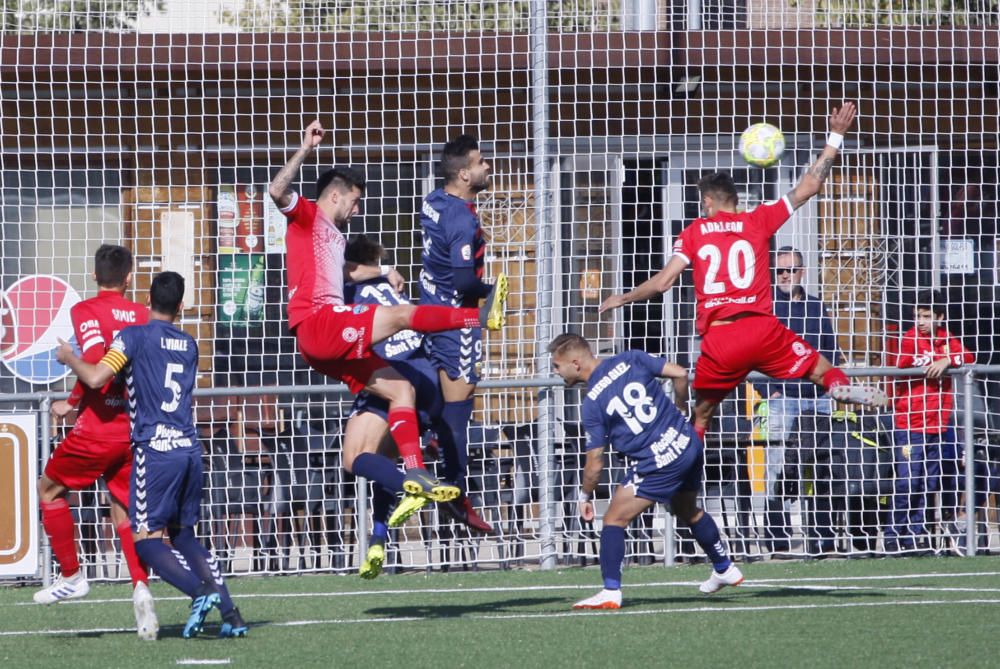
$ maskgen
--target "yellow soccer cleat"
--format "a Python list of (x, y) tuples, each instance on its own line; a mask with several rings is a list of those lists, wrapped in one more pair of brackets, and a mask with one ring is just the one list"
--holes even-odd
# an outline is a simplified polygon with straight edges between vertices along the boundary
[(403, 491), (408, 495), (423, 497), (436, 502), (447, 502), (458, 498), (461, 494), (461, 490), (456, 486), (441, 482), (429, 474), (425, 469), (415, 468), (406, 472), (403, 484)]
[(369, 546), (366, 557), (359, 570), (359, 575), (362, 579), (369, 580), (377, 578), (381, 572), (385, 557), (385, 552), (384, 545), (380, 543), (374, 543)]
[(505, 316), (506, 304), (509, 288), (509, 283), (506, 274), (500, 273), (497, 277), (492, 290), (485, 303), (480, 309), (480, 322), (482, 327), (488, 330), (495, 331), (500, 330), (505, 324)]
[(387, 524), (391, 528), (399, 527), (414, 514), (430, 502), (430, 498), (408, 494), (403, 496), (390, 517)]

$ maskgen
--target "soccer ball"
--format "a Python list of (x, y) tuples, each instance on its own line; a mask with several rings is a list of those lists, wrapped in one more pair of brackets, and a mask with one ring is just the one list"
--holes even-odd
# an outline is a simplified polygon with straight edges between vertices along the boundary
[(739, 151), (746, 162), (752, 165), (763, 168), (770, 167), (779, 161), (785, 149), (785, 140), (781, 131), (776, 127), (767, 123), (758, 123), (749, 127), (741, 136), (739, 146)]

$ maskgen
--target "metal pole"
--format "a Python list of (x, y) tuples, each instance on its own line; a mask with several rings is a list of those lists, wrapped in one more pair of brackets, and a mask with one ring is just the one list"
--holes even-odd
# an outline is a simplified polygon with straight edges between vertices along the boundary
[[(45, 397), (39, 404), (39, 422), (41, 435), (40, 450), (40, 461), (43, 468), (48, 461), (51, 453), (51, 434), (50, 411), (51, 400)], [(41, 532), (42, 581), (45, 588), (53, 583), (52, 566), (52, 550), (50, 541), (47, 533)], [(36, 484), (32, 480), (31, 485)]]
[[(531, 0), (530, 31), (531, 84), (535, 218), (537, 233), (537, 261), (539, 270), (536, 321), (536, 350), (537, 370), (543, 374), (549, 367), (547, 360), (547, 346), (552, 337), (551, 324), (553, 320), (554, 229), (549, 202), (548, 107), (547, 9), (545, 0)], [(554, 395), (550, 387), (540, 391), (538, 397), (538, 430), (536, 435), (539, 467), (540, 505), (539, 531), (541, 544), (540, 551), (540, 565), (542, 569), (554, 569), (556, 562), (555, 539), (555, 486), (553, 445), (555, 420)]]
[(664, 565), (668, 567), (675, 565), (676, 561), (675, 528), (675, 517), (672, 512), (666, 512), (666, 516), (664, 526), (664, 546), (665, 556)]
[(356, 479), (356, 516), (357, 520), (356, 525), (357, 529), (359, 553), (357, 562), (359, 569), (366, 558), (368, 549), (368, 537), (369, 533), (368, 520), (368, 500), (369, 484), (367, 479), (359, 475)]
[(965, 459), (965, 499), (966, 521), (966, 555), (970, 557), (976, 555), (976, 533), (974, 469), (975, 469), (974, 436), (974, 411), (973, 403), (975, 378), (972, 370), (967, 370), (963, 375), (963, 404)]

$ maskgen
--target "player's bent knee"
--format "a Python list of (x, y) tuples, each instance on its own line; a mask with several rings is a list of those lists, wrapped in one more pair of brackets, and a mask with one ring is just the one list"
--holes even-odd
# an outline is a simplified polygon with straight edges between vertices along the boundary
[(40, 500), (45, 503), (50, 503), (64, 496), (68, 491), (64, 486), (43, 475), (38, 479), (37, 488)]

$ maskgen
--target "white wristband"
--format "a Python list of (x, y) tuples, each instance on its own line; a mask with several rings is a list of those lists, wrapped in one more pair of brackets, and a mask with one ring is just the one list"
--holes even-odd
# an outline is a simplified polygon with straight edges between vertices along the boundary
[(395, 268), (393, 266), (385, 265), (380, 265), (380, 271), (382, 276), (387, 276), (393, 272)]
[(584, 491), (582, 487), (578, 490), (578, 503), (583, 503), (591, 501), (592, 493), (588, 493)]
[(828, 136), (826, 144), (836, 149), (840, 149), (844, 140), (844, 136), (838, 133), (834, 132), (830, 132)]

